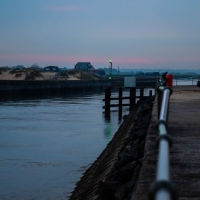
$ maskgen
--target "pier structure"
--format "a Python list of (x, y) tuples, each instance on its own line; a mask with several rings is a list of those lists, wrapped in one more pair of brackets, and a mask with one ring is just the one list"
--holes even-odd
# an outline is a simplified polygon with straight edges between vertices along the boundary
[[(152, 96), (153, 92), (153, 90), (155, 94), (156, 81), (158, 80), (154, 77), (142, 77), (129, 76), (131, 77), (118, 78), (114, 79), (110, 78), (110, 85), (109, 87), (105, 89), (105, 98), (102, 100), (106, 103), (103, 107), (105, 110), (105, 118), (109, 119), (110, 117), (110, 111), (111, 107), (118, 107), (118, 115), (120, 119), (122, 116), (122, 107), (125, 106), (129, 106), (129, 110), (132, 110), (135, 105), (136, 104), (138, 99), (141, 101), (147, 98)], [(118, 97), (112, 97), (112, 91), (115, 89), (118, 93)], [(129, 90), (129, 95), (124, 97), (122, 92), (125, 90)], [(145, 88), (146, 89), (150, 89), (147, 95), (145, 97), (144, 93)], [(118, 102), (114, 104), (110, 102), (114, 100), (115, 101), (117, 100)], [(124, 103), (123, 100), (129, 100), (129, 102)], [(139, 94), (137, 97), (137, 95), (136, 91), (139, 90)], [(112, 60), (111, 62), (111, 67), (112, 65)]]
[[(111, 107), (118, 107), (118, 116), (121, 117), (122, 117), (122, 107), (125, 106), (129, 106), (129, 110), (131, 110), (137, 102), (136, 103), (136, 99), (141, 101), (145, 99), (146, 98), (151, 97), (153, 93), (153, 90), (155, 90), (155, 88), (147, 88), (145, 89), (149, 89), (148, 95), (146, 97), (144, 94), (144, 90), (145, 88), (141, 87), (143, 88), (129, 87), (128, 89), (129, 91), (129, 95), (127, 96), (123, 96), (123, 90), (128, 88), (118, 87), (117, 89), (118, 95), (118, 97), (112, 97), (112, 93), (113, 87), (109, 87), (105, 89), (105, 98), (102, 100), (106, 103), (105, 104), (103, 107), (105, 110), (105, 116), (106, 118), (110, 118), (110, 111)], [(129, 100), (129, 103), (123, 103), (123, 100)], [(118, 102), (114, 104), (110, 102), (114, 100), (115, 101), (117, 100)], [(139, 90), (139, 94), (137, 97), (136, 93), (136, 90)]]

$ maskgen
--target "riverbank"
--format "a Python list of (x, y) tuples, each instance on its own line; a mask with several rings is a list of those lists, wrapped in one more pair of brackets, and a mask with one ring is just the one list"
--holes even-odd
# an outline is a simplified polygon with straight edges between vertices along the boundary
[(116, 133), (112, 140), (101, 154), (89, 169), (85, 173), (81, 180), (77, 184), (69, 200), (82, 199), (123, 199), (125, 198), (130, 199), (132, 194), (133, 189), (137, 181), (137, 178), (143, 162), (144, 151), (145, 141), (147, 131), (151, 116), (151, 111), (153, 104), (154, 96), (142, 102), (140, 101), (133, 109), (128, 116), (125, 116), (125, 120)]

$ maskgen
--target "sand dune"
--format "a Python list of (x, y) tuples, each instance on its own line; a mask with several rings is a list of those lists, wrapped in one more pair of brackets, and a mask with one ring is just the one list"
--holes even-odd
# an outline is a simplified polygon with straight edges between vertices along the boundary
[(91, 80), (98, 79), (100, 78), (88, 72), (83, 72), (75, 70), (63, 71), (58, 73), (56, 72), (40, 72), (36, 70), (26, 69), (22, 69), (24, 70), (0, 70), (0, 80), (53, 80), (51, 79), (58, 80)]

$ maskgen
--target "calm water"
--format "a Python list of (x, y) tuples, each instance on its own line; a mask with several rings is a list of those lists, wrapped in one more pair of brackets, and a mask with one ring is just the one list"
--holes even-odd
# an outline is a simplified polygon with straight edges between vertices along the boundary
[[(102, 106), (104, 105), (103, 99), (104, 97), (103, 92), (98, 94), (78, 95), (71, 96), (38, 98), (38, 99), (7, 100), (0, 102), (0, 152), (0, 199), (67, 199), (75, 185), (85, 171), (101, 153), (116, 132), (121, 122), (118, 118), (117, 108), (111, 111), (111, 120), (109, 121), (104, 118)], [(123, 114), (128, 113), (128, 108), (125, 108)]]
[(184, 78), (186, 79), (175, 79), (173, 80), (173, 84), (174, 86), (178, 85), (176, 86), (183, 85), (195, 85), (193, 86), (197, 85), (198, 79), (194, 79), (190, 78), (191, 79), (188, 78)]

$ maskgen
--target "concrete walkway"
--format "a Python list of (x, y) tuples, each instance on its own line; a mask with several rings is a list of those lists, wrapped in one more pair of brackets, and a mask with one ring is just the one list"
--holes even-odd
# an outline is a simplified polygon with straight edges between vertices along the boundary
[[(170, 152), (170, 162), (171, 160), (170, 168), (171, 180), (176, 184), (178, 191), (179, 200), (200, 200), (200, 88), (193, 86), (177, 86), (173, 88), (174, 91), (170, 99), (170, 108), (169, 112), (168, 133), (172, 136), (173, 140), (173, 146)], [(145, 152), (145, 156), (143, 164), (138, 180), (137, 186), (134, 190), (131, 200), (148, 200), (148, 192), (150, 184), (154, 181), (157, 165), (156, 167), (157, 159), (157, 150), (155, 142), (157, 133), (155, 125), (157, 121), (157, 102), (155, 102), (154, 105), (151, 122), (146, 139)]]

